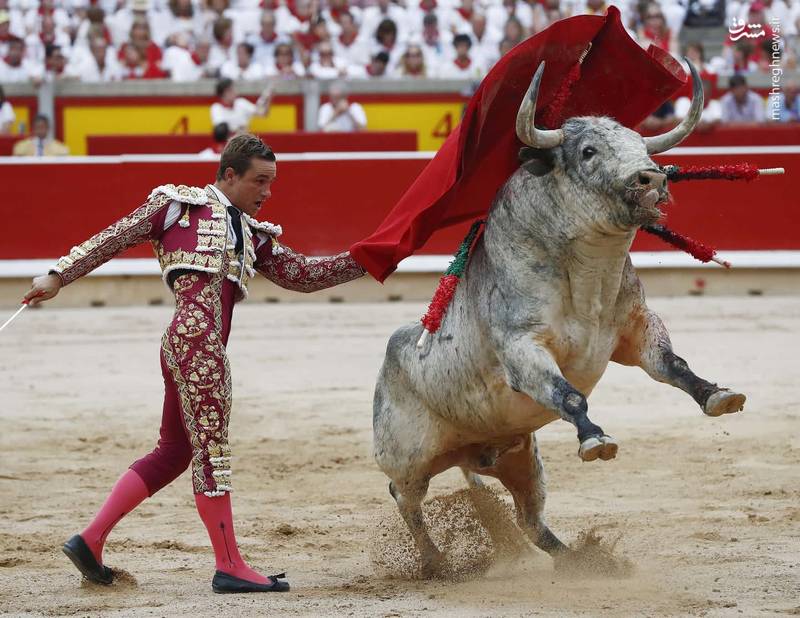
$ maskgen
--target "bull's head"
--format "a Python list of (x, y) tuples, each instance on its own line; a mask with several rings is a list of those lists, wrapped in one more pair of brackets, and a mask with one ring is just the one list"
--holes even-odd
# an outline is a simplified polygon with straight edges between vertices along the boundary
[(529, 147), (523, 149), (522, 158), (530, 162), (526, 167), (536, 175), (553, 173), (570, 185), (566, 190), (568, 207), (581, 209), (577, 216), (586, 215), (599, 224), (609, 223), (627, 229), (654, 223), (661, 215), (658, 205), (668, 200), (666, 177), (650, 157), (674, 147), (690, 134), (700, 117), (703, 107), (703, 92), (701, 80), (694, 66), (689, 62), (693, 83), (693, 96), (689, 113), (680, 124), (665, 134), (645, 138), (608, 117), (575, 117), (568, 120), (559, 129), (545, 130), (534, 127), (537, 96), (544, 68), (543, 61), (539, 66), (519, 110), (516, 121), (517, 137)]

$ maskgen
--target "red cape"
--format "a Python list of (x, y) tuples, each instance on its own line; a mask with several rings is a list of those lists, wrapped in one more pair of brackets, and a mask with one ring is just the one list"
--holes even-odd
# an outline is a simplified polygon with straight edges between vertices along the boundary
[(520, 103), (540, 62), (547, 61), (536, 109), (543, 110), (552, 99), (563, 79), (591, 41), (591, 50), (582, 65), (580, 79), (574, 84), (562, 116), (603, 115), (612, 117), (625, 126), (634, 127), (684, 84), (687, 78), (679, 64), (665, 52), (652, 46), (645, 52), (627, 33), (621, 24), (619, 11), (612, 5), (605, 16), (579, 16), (559, 21), (515, 47), (490, 70), (469, 102), (461, 122), (373, 234), (351, 247), (352, 256), (380, 282), (393, 272), (400, 261), (421, 247), (437, 229), (485, 216), (497, 191), (519, 166), (518, 151), (522, 145), (516, 137), (515, 120)]

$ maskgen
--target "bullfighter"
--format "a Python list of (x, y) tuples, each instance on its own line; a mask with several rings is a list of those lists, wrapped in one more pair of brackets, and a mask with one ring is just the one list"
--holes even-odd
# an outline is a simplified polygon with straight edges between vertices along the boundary
[(62, 549), (86, 578), (99, 584), (112, 584), (113, 572), (103, 562), (103, 547), (112, 528), (135, 507), (174, 480), (190, 466), (196, 507), (209, 535), (217, 563), (211, 589), (219, 593), (282, 591), (290, 590), (283, 574), (265, 577), (247, 565), (237, 549), (231, 505), (231, 452), (228, 442), (228, 426), (231, 409), (231, 377), (226, 351), (234, 304), (247, 296), (248, 282), (258, 272), (283, 288), (310, 293), (361, 277), (366, 271), (345, 252), (331, 257), (306, 257), (277, 242), (282, 228), (253, 218), (268, 197), (277, 175), (276, 158), (272, 150), (254, 135), (244, 134), (233, 138), (222, 153), (215, 183), (203, 188), (169, 185), (156, 187), (142, 206), (70, 251), (45, 275), (35, 278), (26, 298), (33, 304), (55, 297), (59, 290), (127, 249), (147, 240), (153, 244), (166, 283), (175, 294), (176, 310), (161, 343), (161, 366), (166, 389), (159, 440), (154, 450), (132, 464), (119, 479), (90, 525), (67, 541)]

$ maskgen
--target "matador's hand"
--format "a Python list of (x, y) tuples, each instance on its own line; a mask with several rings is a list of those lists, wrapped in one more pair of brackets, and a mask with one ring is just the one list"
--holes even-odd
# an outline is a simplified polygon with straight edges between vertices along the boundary
[(33, 279), (31, 289), (25, 294), (24, 299), (31, 306), (35, 306), (41, 302), (52, 298), (56, 296), (62, 286), (61, 278), (55, 274), (47, 274)]

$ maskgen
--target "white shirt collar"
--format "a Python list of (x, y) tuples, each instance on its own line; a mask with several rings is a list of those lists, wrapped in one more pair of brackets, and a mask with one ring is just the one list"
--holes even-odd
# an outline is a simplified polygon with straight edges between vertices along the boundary
[(230, 201), (226, 195), (218, 188), (212, 184), (207, 185), (214, 193), (217, 197), (220, 202), (227, 207), (230, 206), (236, 208)]

